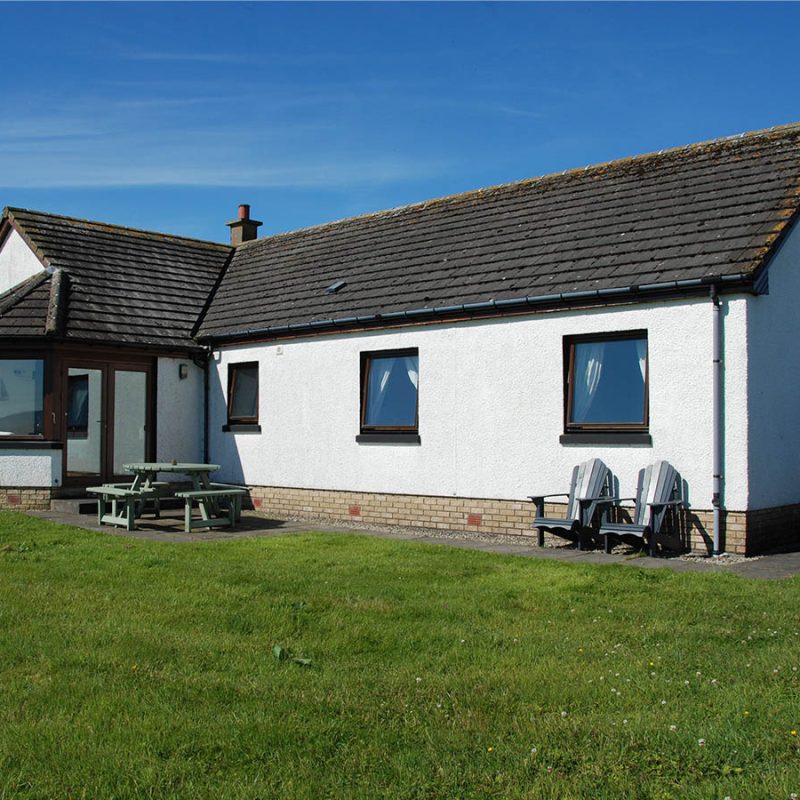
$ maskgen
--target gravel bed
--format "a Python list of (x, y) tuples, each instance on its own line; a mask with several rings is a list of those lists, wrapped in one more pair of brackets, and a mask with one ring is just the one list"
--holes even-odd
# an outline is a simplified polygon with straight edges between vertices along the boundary
[(698, 554), (684, 554), (677, 557), (681, 560), (694, 563), (700, 563), (713, 565), (722, 567), (729, 566), (746, 562), (751, 562), (762, 559), (762, 556), (746, 556), (738, 554), (724, 553), (717, 556), (709, 556)]

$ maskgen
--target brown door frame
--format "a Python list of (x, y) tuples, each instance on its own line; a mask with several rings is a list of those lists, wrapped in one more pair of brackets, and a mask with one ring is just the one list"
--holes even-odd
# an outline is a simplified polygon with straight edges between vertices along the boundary
[[(113, 474), (114, 422), (114, 398), (115, 384), (114, 377), (116, 370), (146, 372), (145, 459), (152, 460), (155, 447), (155, 384), (156, 367), (154, 358), (106, 358), (84, 354), (66, 354), (62, 357), (59, 372), (61, 388), (61, 427), (64, 452), (62, 462), (62, 485), (66, 488), (82, 488), (98, 482), (108, 482), (123, 481), (131, 477), (126, 474)], [(67, 469), (69, 454), (69, 443), (66, 421), (69, 395), (68, 386), (68, 372), (70, 368), (101, 370), (102, 393), (101, 416), (100, 474), (92, 476), (68, 476)]]

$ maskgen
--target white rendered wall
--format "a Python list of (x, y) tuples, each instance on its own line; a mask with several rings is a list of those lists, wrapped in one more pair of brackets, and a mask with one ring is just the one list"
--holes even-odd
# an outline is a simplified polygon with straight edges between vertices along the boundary
[[(157, 435), (156, 460), (162, 462), (175, 460), (180, 462), (195, 463), (203, 462), (204, 421), (203, 408), (203, 370), (194, 365), (190, 359), (159, 358), (157, 369)], [(181, 364), (187, 365), (189, 376), (185, 379), (179, 379), (179, 369)], [(166, 480), (178, 480), (181, 476), (167, 475), (162, 477)]]
[[(667, 459), (684, 475), (693, 507), (709, 509), (712, 490), (711, 447), (712, 308), (708, 300), (547, 314), (501, 320), (418, 327), (401, 331), (329, 336), (228, 348), (216, 354), (211, 366), (210, 407), (210, 460), (225, 465), (219, 478), (259, 485), (524, 500), (530, 493), (566, 491), (572, 466), (588, 457), (601, 457), (618, 477), (623, 497), (632, 495), (639, 469), (657, 459)], [(652, 446), (610, 445), (584, 446), (559, 444), (563, 428), (563, 336), (639, 329), (648, 331)], [(419, 429), (422, 445), (357, 444), (359, 430), (359, 371), (361, 351), (419, 347)], [(745, 338), (746, 298), (725, 300), (726, 358), (727, 508), (744, 510), (748, 496)], [(227, 364), (255, 360), (259, 362), (261, 433), (227, 433), (220, 430), (226, 421)]]
[(0, 487), (48, 487), (60, 485), (62, 470), (62, 452), (58, 450), (4, 450), (0, 451)]
[(749, 358), (750, 368), (749, 390), (750, 508), (767, 508), (800, 502), (800, 425), (798, 419), (800, 408), (800, 336), (798, 332), (800, 293), (800, 226), (795, 225), (772, 260), (769, 270), (769, 294), (748, 299)]
[(43, 265), (25, 242), (17, 231), (12, 229), (2, 246), (0, 250), (0, 293), (4, 292), (45, 269)]

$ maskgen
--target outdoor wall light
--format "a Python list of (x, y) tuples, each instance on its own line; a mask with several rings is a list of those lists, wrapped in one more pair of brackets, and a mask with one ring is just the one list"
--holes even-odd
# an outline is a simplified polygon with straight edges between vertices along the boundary
[(188, 378), (188, 365), (182, 362), (179, 366), (179, 379), (182, 380)]

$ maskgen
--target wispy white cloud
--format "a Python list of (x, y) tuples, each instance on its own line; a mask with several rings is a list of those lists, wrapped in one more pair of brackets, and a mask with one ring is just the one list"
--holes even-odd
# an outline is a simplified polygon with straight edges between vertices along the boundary
[(184, 51), (176, 50), (142, 50), (120, 49), (116, 52), (117, 57), (130, 61), (153, 62), (165, 62), (195, 64), (228, 65), (256, 65), (279, 64), (289, 66), (296, 65), (307, 66), (322, 63), (344, 63), (353, 59), (347, 53), (322, 51), (298, 53), (280, 52), (219, 52), (211, 50)]
[(104, 117), (97, 123), (86, 108), (86, 119), (75, 115), (74, 109), (60, 117), (55, 109), (48, 117), (30, 116), (0, 123), (0, 187), (23, 189), (99, 187), (194, 186), (321, 187), (372, 186), (418, 179), (442, 172), (444, 161), (383, 153), (379, 148), (354, 149), (332, 141), (332, 124), (328, 119), (269, 123), (247, 128), (195, 124), (189, 127), (160, 125), (149, 128), (144, 120), (133, 126), (132, 118), (148, 108), (125, 102), (107, 107)]
[[(169, 71), (156, 70), (156, 74), (123, 80), (112, 77), (95, 82), (81, 95), (59, 96), (40, 87), (40, 93), (7, 97), (8, 106), (16, 109), (15, 117), (0, 119), (0, 187), (19, 189), (156, 186), (371, 187), (426, 179), (452, 170), (452, 158), (433, 151), (425, 140), (400, 141), (396, 121), (420, 108), (425, 116), (442, 114), (442, 103), (434, 102), (427, 80), (378, 79), (367, 76), (358, 81), (260, 82), (251, 76), (231, 86), (222, 78), (177, 77)], [(143, 52), (134, 55), (141, 60), (186, 56), (186, 60), (222, 58), (232, 54)], [(509, 116), (527, 116), (534, 113), (512, 104), (498, 112)], [(461, 107), (473, 113), (497, 113), (497, 109), (481, 112), (478, 103)], [(33, 109), (47, 108), (46, 115)]]
[(490, 113), (497, 113), (510, 116), (534, 118), (539, 119), (545, 118), (547, 115), (540, 111), (506, 105), (498, 105), (484, 110)]
[(114, 101), (113, 105), (120, 109), (130, 109), (135, 111), (186, 108), (207, 105), (213, 105), (242, 102), (245, 98), (225, 95), (215, 95), (213, 96), (178, 97), (158, 97), (123, 99)]
[(256, 166), (197, 163), (178, 165), (168, 163), (128, 164), (105, 161), (63, 163), (45, 160), (35, 170), (16, 171), (3, 164), (0, 156), (0, 169), (4, 172), (2, 183), (8, 189), (30, 189), (183, 186), (318, 188), (330, 189), (351, 186), (374, 186), (429, 177), (441, 170), (442, 164), (421, 163), (418, 159), (375, 157), (321, 160), (309, 164), (305, 158), (278, 166)]
[(232, 53), (219, 53), (207, 51), (189, 52), (167, 51), (129, 51), (121, 54), (124, 59), (139, 61), (157, 61), (220, 64), (249, 64), (264, 63), (262, 58), (250, 54)]
[(66, 116), (50, 117), (30, 117), (18, 116), (12, 119), (0, 120), (0, 149), (9, 144), (32, 143), (41, 140), (49, 141), (98, 136), (103, 135), (106, 131), (99, 129), (97, 123), (91, 120)]

